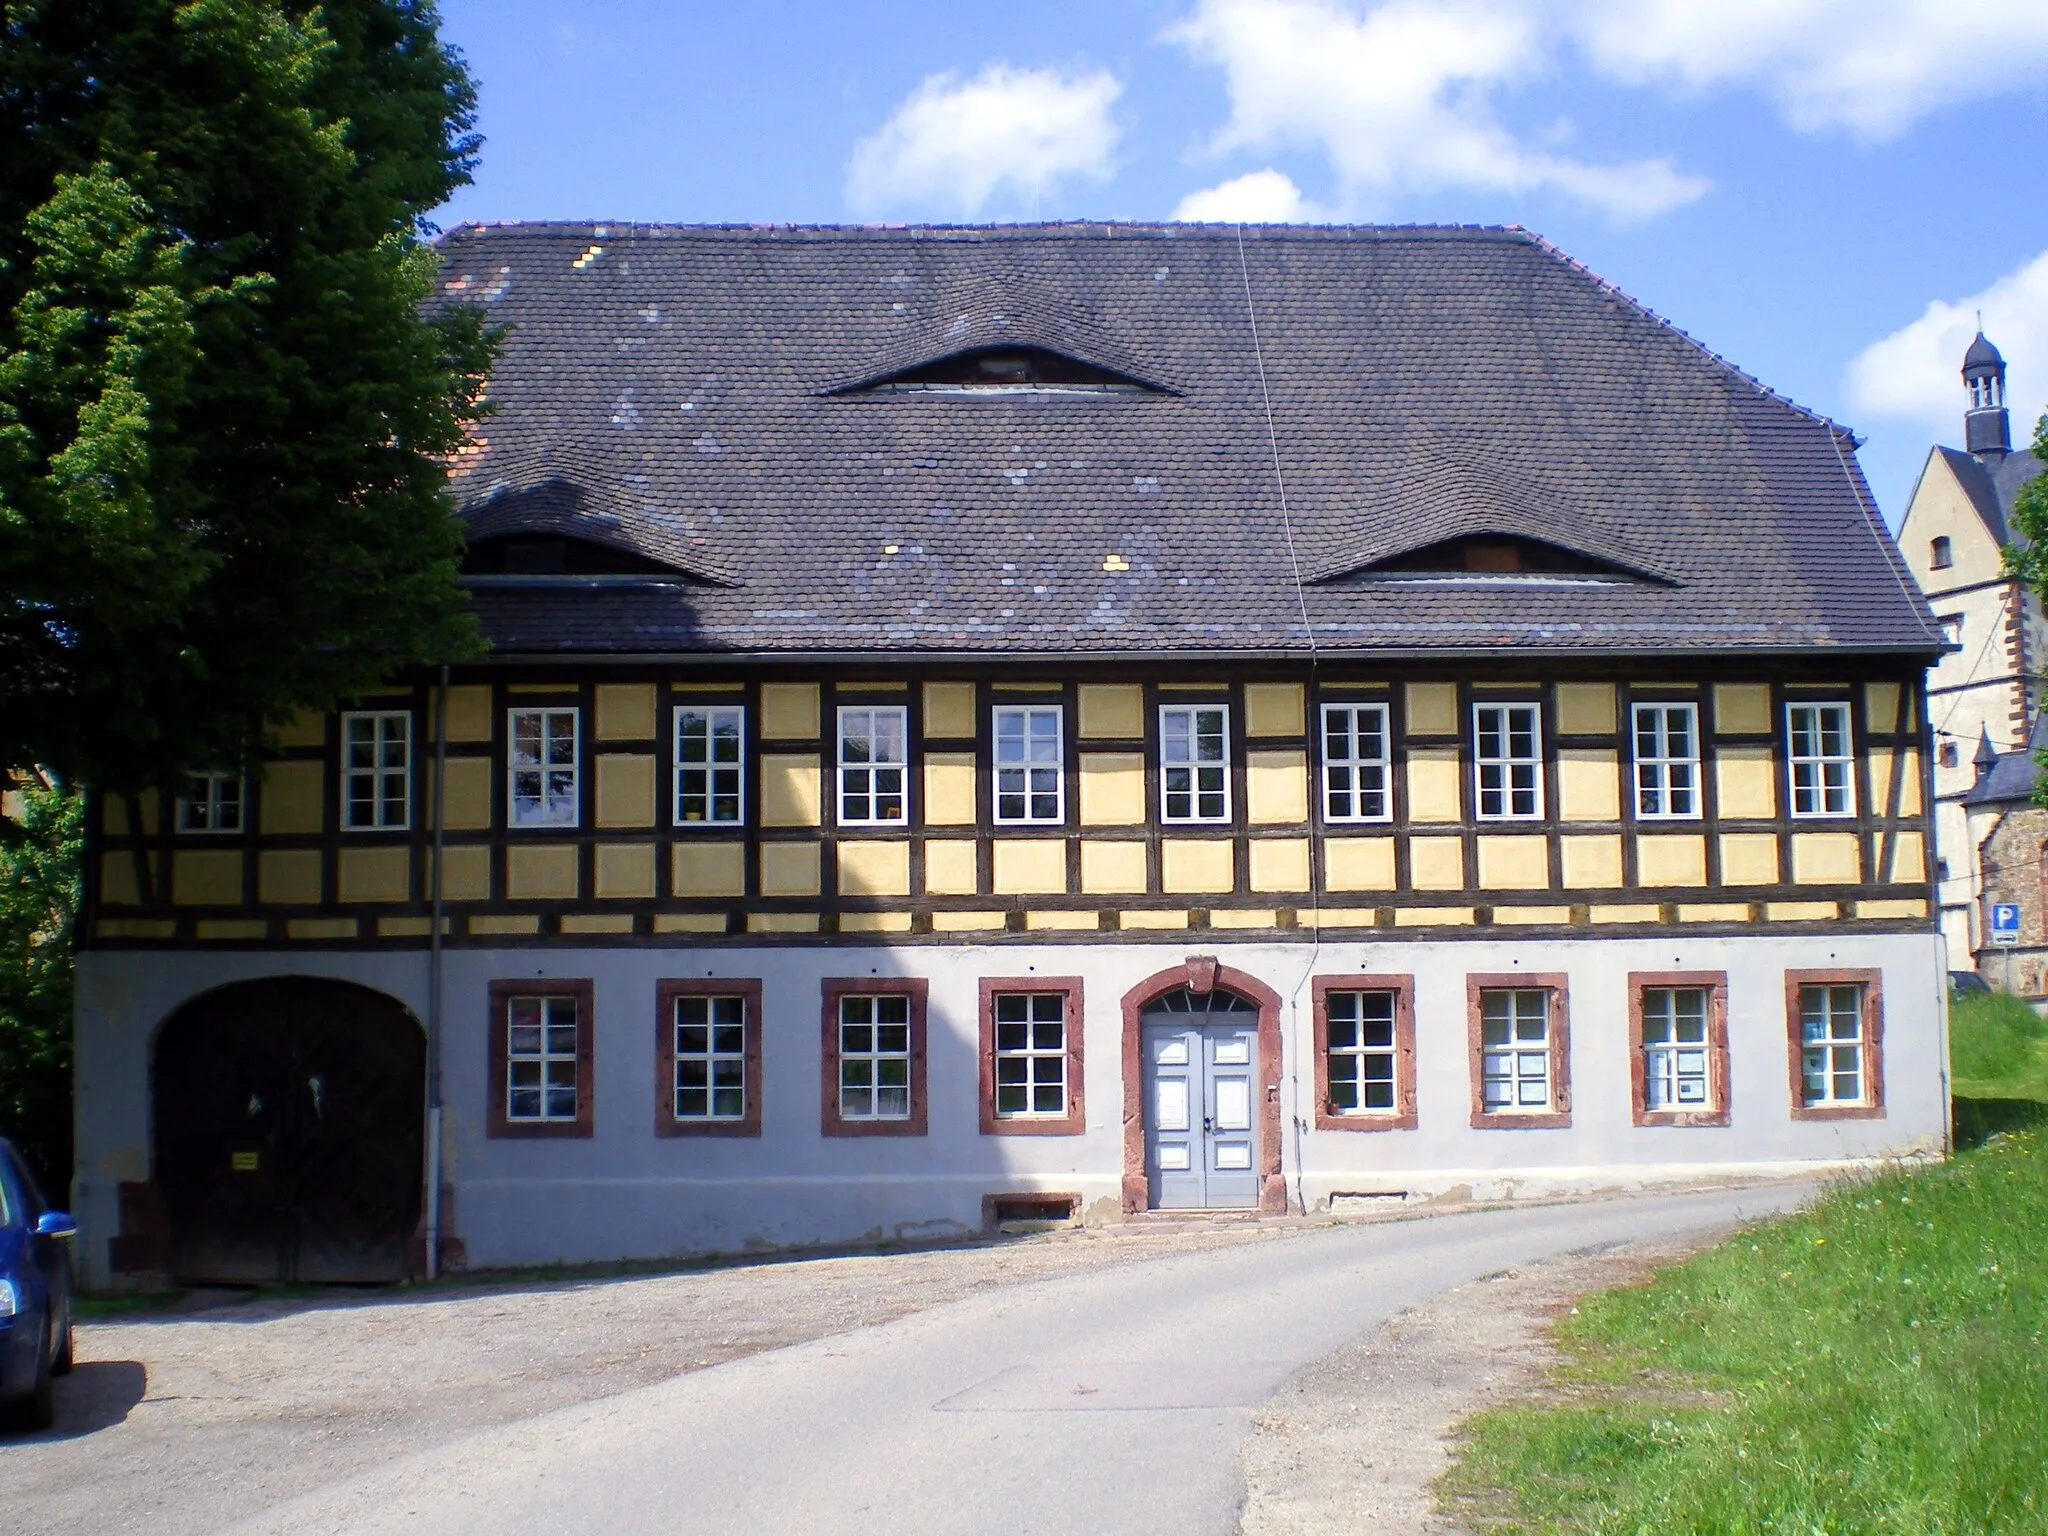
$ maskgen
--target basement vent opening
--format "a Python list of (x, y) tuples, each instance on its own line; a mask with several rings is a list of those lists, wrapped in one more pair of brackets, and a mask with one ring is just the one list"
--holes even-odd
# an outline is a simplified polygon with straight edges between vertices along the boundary
[(1015, 1235), (1078, 1226), (1081, 1201), (1079, 1193), (992, 1193), (983, 1197), (983, 1226), (988, 1232)]
[(1349, 1214), (1397, 1207), (1425, 1197), (1403, 1190), (1388, 1191), (1333, 1191), (1329, 1199), (1329, 1209), (1332, 1214)]

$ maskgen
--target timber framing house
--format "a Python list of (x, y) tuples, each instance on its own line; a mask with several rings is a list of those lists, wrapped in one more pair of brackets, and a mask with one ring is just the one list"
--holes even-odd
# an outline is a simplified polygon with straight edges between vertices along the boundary
[(99, 808), (80, 979), (80, 1207), (94, 1276), (366, 1278), (419, 1263), (425, 1019), (437, 1018), (444, 1172), (433, 1215), (444, 1258), (494, 1265), (958, 1231), (1017, 1214), (1107, 1218), (1163, 1208), (1337, 1209), (1362, 1198), (1452, 1198), (1846, 1166), (1944, 1147), (1942, 960), (1930, 905), (1925, 669), (1943, 644), (1868, 498), (1846, 430), (1781, 399), (1521, 230), (1084, 225), (889, 230), (515, 225), (449, 233), (441, 289), (508, 327), (494, 406), (453, 472), (487, 658), (295, 723), (259, 778), (200, 777), (178, 802)]

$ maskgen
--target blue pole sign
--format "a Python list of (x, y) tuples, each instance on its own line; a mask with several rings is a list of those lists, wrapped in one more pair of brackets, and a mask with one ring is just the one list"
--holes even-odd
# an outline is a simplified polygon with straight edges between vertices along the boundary
[(2013, 903), (1993, 903), (1990, 908), (1990, 938), (1993, 945), (2018, 945), (2020, 934), (2020, 906)]

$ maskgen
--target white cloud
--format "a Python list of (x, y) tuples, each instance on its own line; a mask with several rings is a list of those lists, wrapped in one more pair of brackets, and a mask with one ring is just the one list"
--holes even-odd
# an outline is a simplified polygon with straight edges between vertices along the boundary
[(1982, 313), (1984, 330), (2008, 361), (2008, 395), (2016, 440), (2026, 441), (2048, 400), (2048, 250), (1976, 294), (1952, 301), (1935, 300), (1917, 320), (1866, 347), (1848, 366), (1849, 392), (1856, 406), (1875, 415), (1902, 418), (1920, 424), (1936, 441), (1960, 442), (1965, 399), (1960, 370), (1963, 355), (1977, 329), (1977, 314)]
[(1231, 115), (1210, 146), (1219, 153), (1293, 146), (1319, 150), (1329, 159), (1345, 206), (1375, 213), (1400, 196), (1449, 188), (1488, 192), (1557, 191), (1626, 219), (1647, 218), (1702, 196), (1710, 184), (1662, 157), (1620, 163), (1574, 158), (1508, 131), (1494, 114), (1494, 99), (1505, 89), (1578, 63), (1602, 80), (1679, 96), (1734, 89), (1764, 96), (1795, 130), (1837, 129), (1871, 140), (1901, 133), (1929, 112), (2034, 83), (2048, 73), (2048, 4), (2041, 0), (1193, 0), (1192, 9), (1165, 36), (1224, 72)]
[(1190, 193), (1182, 199), (1172, 216), (1177, 222), (1278, 223), (1313, 221), (1320, 213), (1305, 197), (1298, 185), (1288, 175), (1269, 167), (1231, 179), (1216, 186)]
[(1294, 144), (1318, 147), (1329, 157), (1346, 203), (1381, 204), (1400, 194), (1451, 187), (1490, 191), (1559, 190), (1625, 219), (1648, 217), (1701, 196), (1710, 185), (1662, 159), (1607, 165), (1582, 162), (1520, 143), (1494, 119), (1487, 99), (1491, 90), (1544, 69), (1551, 50), (1535, 8), (1509, 0), (1392, 0), (1363, 12), (1339, 0), (1199, 0), (1193, 13), (1167, 35), (1225, 71), (1232, 115), (1212, 145), (1218, 152)]
[(879, 131), (856, 145), (847, 177), (847, 197), (855, 207), (868, 210), (907, 205), (935, 205), (967, 214), (978, 212), (1000, 192), (1033, 195), (1068, 177), (1108, 178), (1119, 131), (1109, 111), (1123, 88), (1107, 71), (1067, 75), (1054, 70), (1019, 70), (998, 61), (967, 81), (950, 72), (928, 76)]

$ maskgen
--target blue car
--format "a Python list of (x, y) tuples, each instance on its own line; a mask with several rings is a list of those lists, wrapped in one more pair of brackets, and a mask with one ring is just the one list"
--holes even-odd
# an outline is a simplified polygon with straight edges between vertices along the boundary
[(69, 1215), (49, 1209), (28, 1169), (10, 1142), (0, 1137), (0, 1425), (32, 1431), (49, 1428), (54, 1420), (53, 1378), (70, 1372), (73, 1356), (71, 1315), (72, 1269), (71, 1241), (77, 1228)]

